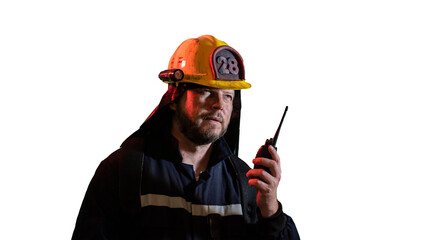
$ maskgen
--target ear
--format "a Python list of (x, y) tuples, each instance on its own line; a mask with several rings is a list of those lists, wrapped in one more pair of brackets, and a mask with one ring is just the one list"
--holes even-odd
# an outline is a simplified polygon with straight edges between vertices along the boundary
[(168, 104), (169, 109), (170, 109), (176, 112), (178, 104), (182, 103), (181, 102), (181, 101), (185, 101), (185, 100), (187, 97), (187, 91), (185, 91), (180, 95), (179, 95), (174, 99), (173, 99), (171, 103)]

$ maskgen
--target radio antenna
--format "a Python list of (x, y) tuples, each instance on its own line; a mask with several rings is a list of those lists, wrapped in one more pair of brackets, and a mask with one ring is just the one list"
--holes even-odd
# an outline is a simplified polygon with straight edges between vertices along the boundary
[(281, 119), (281, 121), (276, 132), (274, 137), (272, 141), (272, 144), (275, 148), (277, 140), (279, 135), (282, 124), (287, 112), (288, 108), (288, 107), (287, 105), (284, 111), (283, 115)]

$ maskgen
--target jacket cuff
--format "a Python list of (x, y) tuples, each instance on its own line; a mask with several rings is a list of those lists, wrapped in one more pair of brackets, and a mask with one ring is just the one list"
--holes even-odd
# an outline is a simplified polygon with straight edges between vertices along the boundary
[(279, 207), (277, 212), (273, 215), (271, 217), (265, 218), (262, 217), (259, 208), (257, 209), (257, 213), (259, 217), (258, 225), (258, 229), (260, 233), (264, 236), (272, 238), (275, 238), (280, 235), (280, 232), (285, 228), (287, 220), (287, 218), (282, 209), (282, 205), (279, 201)]

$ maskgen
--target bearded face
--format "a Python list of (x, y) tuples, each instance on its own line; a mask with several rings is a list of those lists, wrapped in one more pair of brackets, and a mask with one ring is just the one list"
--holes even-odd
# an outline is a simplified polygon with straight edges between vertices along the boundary
[(197, 145), (202, 145), (209, 144), (217, 140), (226, 133), (233, 107), (234, 90), (209, 88), (207, 87), (187, 90), (176, 105), (175, 114), (175, 121), (177, 121), (179, 129), (184, 136)]

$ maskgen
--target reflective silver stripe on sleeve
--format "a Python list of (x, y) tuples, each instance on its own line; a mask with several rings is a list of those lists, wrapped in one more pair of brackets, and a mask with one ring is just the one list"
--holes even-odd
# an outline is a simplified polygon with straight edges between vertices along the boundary
[(190, 213), (194, 216), (206, 216), (210, 214), (218, 214), (222, 216), (237, 215), (242, 215), (242, 209), (241, 204), (219, 205), (207, 205), (193, 204), (187, 201), (181, 197), (172, 197), (164, 195), (152, 194), (148, 194), (144, 195), (141, 195), (141, 207), (153, 206), (157, 206), (173, 208), (179, 208), (184, 209)]
[(193, 206), (193, 210), (192, 214), (196, 216), (206, 216), (210, 214), (218, 214), (222, 216), (237, 215), (242, 215), (242, 209), (241, 204), (221, 205), (198, 205), (194, 204)]

